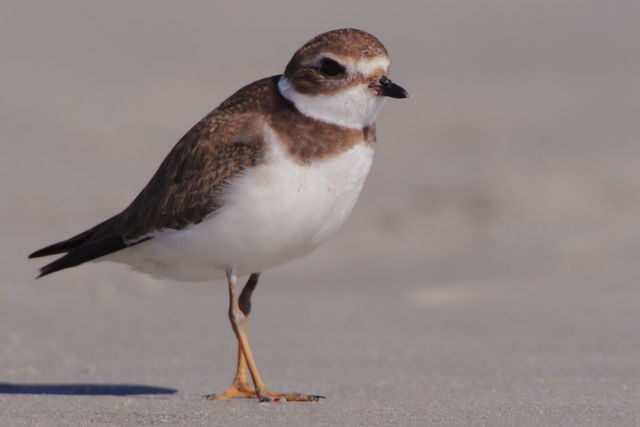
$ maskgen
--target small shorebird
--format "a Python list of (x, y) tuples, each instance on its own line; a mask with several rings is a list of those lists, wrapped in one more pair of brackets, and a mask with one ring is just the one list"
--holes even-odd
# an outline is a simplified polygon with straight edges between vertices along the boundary
[[(293, 393), (274, 393), (269, 391), (261, 378), (249, 345), (247, 334), (250, 301), (261, 271), (308, 254), (337, 230), (352, 210), (371, 166), (376, 139), (374, 121), (386, 98), (406, 98), (407, 92), (387, 77), (389, 58), (385, 47), (373, 35), (357, 29), (341, 29), (319, 34), (296, 51), (282, 75), (261, 79), (240, 89), (193, 127), (173, 148), (150, 181), (130, 205), (120, 213), (77, 235), (34, 252), (30, 258), (65, 253), (62, 257), (41, 268), (39, 277), (89, 261), (115, 261), (151, 275), (186, 281), (201, 281), (226, 278), (230, 297), (229, 318), (238, 343), (237, 369), (233, 383), (224, 393), (206, 396), (212, 399), (251, 397), (261, 400), (315, 401), (322, 396)], [(238, 275), (251, 274), (240, 295), (236, 287)], [(248, 381), (247, 367), (254, 384)]]

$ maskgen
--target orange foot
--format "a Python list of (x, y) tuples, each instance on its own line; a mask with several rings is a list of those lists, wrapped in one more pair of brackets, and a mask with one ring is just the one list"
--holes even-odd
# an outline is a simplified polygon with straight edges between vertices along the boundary
[(234, 383), (226, 390), (222, 393), (218, 394), (211, 394), (203, 396), (205, 399), (214, 400), (220, 400), (232, 398), (256, 398), (255, 388), (252, 386)]
[(286, 401), (301, 401), (305, 402), (316, 401), (326, 398), (324, 396), (303, 394), (299, 393), (282, 393), (268, 392), (264, 395), (258, 397), (253, 386), (241, 386), (234, 384), (225, 391), (224, 393), (205, 395), (204, 398), (211, 400), (220, 400), (234, 398), (250, 398), (257, 399), (261, 402), (268, 402), (285, 400)]
[(267, 392), (265, 396), (260, 396), (259, 400), (262, 402), (280, 401), (284, 399), (286, 401), (296, 401), (305, 402), (318, 401), (325, 398), (324, 396), (316, 395), (312, 395), (297, 393), (281, 393)]

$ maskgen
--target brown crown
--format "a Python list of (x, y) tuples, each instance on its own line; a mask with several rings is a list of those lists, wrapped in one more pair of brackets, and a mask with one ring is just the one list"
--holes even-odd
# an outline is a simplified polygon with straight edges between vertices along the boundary
[(298, 67), (303, 60), (311, 58), (322, 52), (329, 53), (342, 57), (349, 57), (355, 59), (380, 56), (388, 56), (387, 51), (383, 45), (376, 37), (371, 34), (361, 30), (349, 28), (330, 31), (317, 35), (300, 48), (296, 52), (287, 66), (285, 74), (294, 68)]

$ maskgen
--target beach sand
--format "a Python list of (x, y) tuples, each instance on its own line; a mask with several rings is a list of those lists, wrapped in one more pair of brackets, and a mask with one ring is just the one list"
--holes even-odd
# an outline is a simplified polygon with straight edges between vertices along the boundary
[[(268, 2), (252, 6), (231, 2), (114, 1), (98, 3), (64, 1), (35, 3), (6, 0), (0, 4), (0, 195), (0, 272), (0, 426), (172, 425), (633, 426), (640, 425), (640, 119), (640, 58), (637, 54), (639, 3), (630, 2), (568, 1), (358, 2)], [(264, 272), (255, 294), (249, 334), (259, 367), (270, 389), (326, 395), (322, 402), (261, 404), (248, 400), (206, 401), (200, 396), (225, 390), (233, 376), (236, 346), (227, 318), (225, 282), (195, 284), (153, 280), (118, 265), (97, 262), (35, 280), (36, 269), (47, 260), (26, 260), (33, 250), (71, 236), (122, 210), (140, 191), (172, 146), (191, 126), (239, 87), (259, 78), (280, 73), (294, 51), (316, 33), (345, 26), (358, 27), (376, 34), (389, 49), (393, 62), (390, 77), (409, 91), (409, 100), (389, 100), (378, 121), (378, 146), (373, 170), (356, 209), (339, 234), (307, 258)]]

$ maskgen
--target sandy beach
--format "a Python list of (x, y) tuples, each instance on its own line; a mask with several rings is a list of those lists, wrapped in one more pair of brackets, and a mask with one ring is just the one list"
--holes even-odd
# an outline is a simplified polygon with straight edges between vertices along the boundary
[[(92, 3), (78, 1), (30, 2), (0, 1), (0, 195), (0, 272), (0, 426), (268, 425), (533, 426), (640, 426), (640, 119), (639, 3), (629, 2), (568, 1), (356, 2), (325, 1), (318, 5), (279, 0), (250, 6), (232, 2), (117, 1)], [(308, 257), (265, 272), (254, 296), (250, 336), (259, 367), (270, 389), (325, 395), (323, 402), (260, 404), (249, 400), (207, 401), (201, 395), (223, 391), (232, 380), (236, 347), (228, 319), (225, 282), (195, 284), (154, 280), (116, 264), (94, 263), (33, 280), (44, 261), (26, 259), (33, 250), (73, 235), (122, 210), (143, 187), (176, 141), (196, 122), (238, 88), (259, 78), (281, 73), (293, 52), (309, 38), (325, 30), (349, 26), (371, 31), (385, 44), (393, 60), (390, 77), (409, 91), (409, 100), (389, 100), (377, 123), (378, 142), (374, 166), (355, 211), (337, 235)]]

